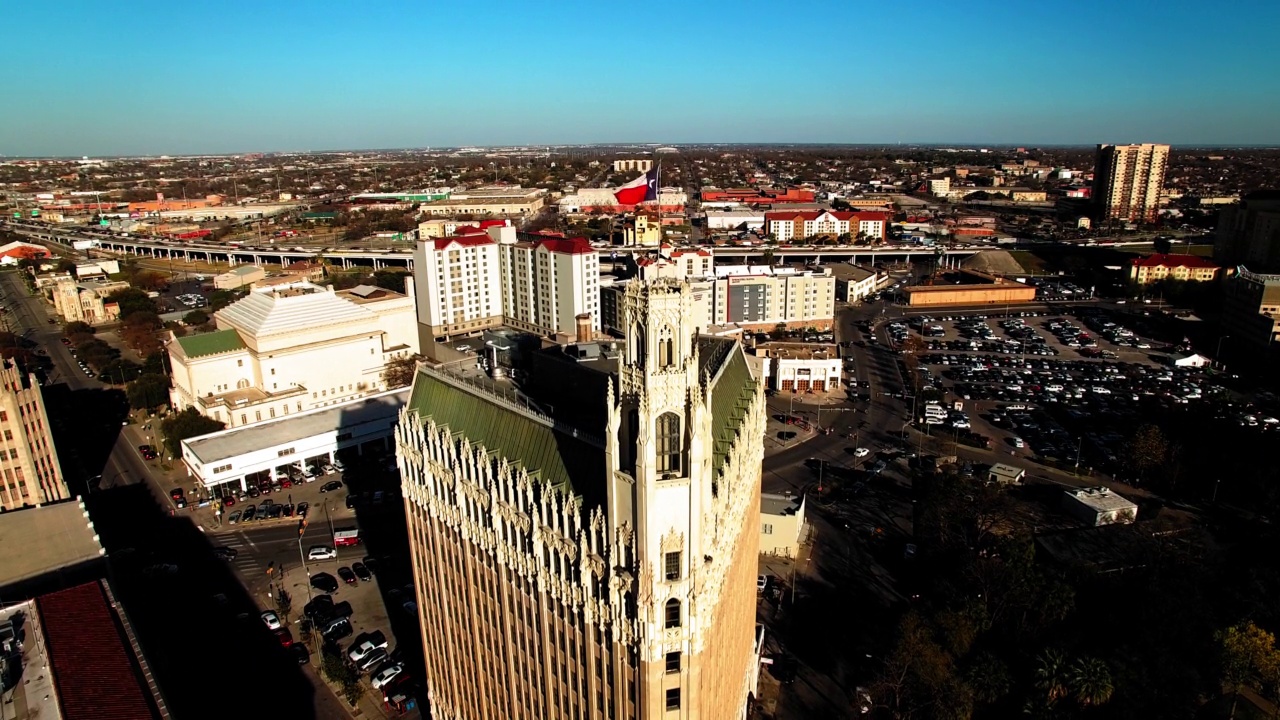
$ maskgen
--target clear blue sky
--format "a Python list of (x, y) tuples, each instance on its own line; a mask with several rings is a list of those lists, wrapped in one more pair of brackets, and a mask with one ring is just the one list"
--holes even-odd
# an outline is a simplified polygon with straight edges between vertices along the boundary
[(1181, 144), (1280, 144), (1280, 2), (1247, 0), (1213, 3), (1167, 0), (996, 1), (912, 0), (908, 2), (703, 0), (680, 2), (420, 0), (405, 2), (115, 0), (110, 2), (16, 0), (5, 5), (5, 40), (0, 45), (0, 153), (8, 155), (106, 155), (602, 142), (773, 142), (1078, 144), (1145, 141)]

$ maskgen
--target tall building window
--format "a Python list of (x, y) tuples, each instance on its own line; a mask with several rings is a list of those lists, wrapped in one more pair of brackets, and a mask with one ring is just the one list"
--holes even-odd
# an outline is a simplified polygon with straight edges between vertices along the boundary
[(665, 553), (664, 564), (665, 576), (666, 580), (670, 581), (679, 580), (681, 576), (681, 552), (678, 551), (674, 552), (669, 552)]
[(681, 706), (681, 692), (680, 688), (666, 689), (665, 700), (665, 709), (668, 711), (679, 710)]
[(665, 663), (667, 673), (676, 673), (681, 671), (682, 654), (679, 651), (674, 652), (668, 652), (665, 657), (666, 665)]
[(673, 598), (668, 600), (665, 606), (665, 615), (664, 628), (668, 629), (681, 627), (681, 606), (679, 600)]
[(681, 457), (682, 447), (681, 424), (679, 416), (674, 413), (665, 413), (657, 418), (656, 429), (657, 467), (658, 472), (671, 473), (678, 473), (681, 469)]

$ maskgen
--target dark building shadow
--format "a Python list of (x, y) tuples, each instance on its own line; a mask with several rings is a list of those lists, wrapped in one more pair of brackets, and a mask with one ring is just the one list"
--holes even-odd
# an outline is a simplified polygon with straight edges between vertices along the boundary
[(72, 494), (88, 494), (90, 480), (100, 474), (118, 439), (128, 414), (128, 402), (123, 391), (116, 389), (90, 389), (72, 390), (67, 384), (59, 384), (43, 387), (43, 395), (54, 441), (63, 474)]
[(257, 606), (227, 563), (214, 556), (209, 539), (186, 518), (174, 518), (160, 508), (145, 483), (97, 491), (85, 499), (108, 556), (108, 575), (115, 592), (134, 629), (173, 717), (209, 717), (218, 713), (214, 707), (237, 708), (231, 712), (253, 717), (316, 718), (314, 688), (294, 657), (262, 623)]

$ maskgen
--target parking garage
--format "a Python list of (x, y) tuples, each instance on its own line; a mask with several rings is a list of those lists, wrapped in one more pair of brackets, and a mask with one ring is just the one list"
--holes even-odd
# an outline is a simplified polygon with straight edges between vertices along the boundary
[(325, 465), (333, 466), (340, 452), (363, 453), (367, 451), (386, 452), (391, 446), (392, 434), (400, 410), (408, 400), (409, 388), (383, 393), (342, 405), (318, 409), (289, 417), (225, 430), (182, 441), (182, 458), (188, 473), (216, 497), (247, 491), (250, 484), (296, 481), (319, 475)]

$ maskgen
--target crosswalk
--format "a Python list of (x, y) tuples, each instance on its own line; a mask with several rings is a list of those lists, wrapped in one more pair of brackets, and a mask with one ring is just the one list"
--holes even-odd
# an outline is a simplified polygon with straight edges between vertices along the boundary
[(229, 563), (243, 575), (247, 577), (265, 573), (266, 567), (253, 542), (243, 534), (238, 532), (214, 533), (212, 537), (217, 545), (234, 549), (238, 553), (236, 558)]

